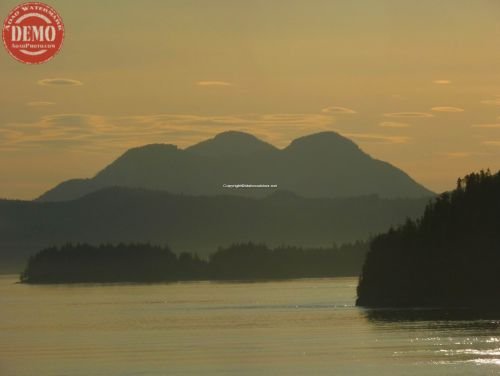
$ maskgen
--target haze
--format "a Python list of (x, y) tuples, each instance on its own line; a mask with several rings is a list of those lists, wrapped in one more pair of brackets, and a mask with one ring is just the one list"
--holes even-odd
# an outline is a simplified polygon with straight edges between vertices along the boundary
[[(185, 147), (227, 130), (246, 131), (282, 148), (299, 136), (332, 129), (352, 139), (372, 156), (392, 163), (435, 192), (453, 188), (457, 177), (481, 168), (500, 168), (500, 26), (498, 22), (500, 3), (494, 0), (394, 1), (387, 0), (313, 1), (231, 1), (227, 0), (195, 1), (53, 1), (49, 3), (59, 11), (65, 23), (66, 37), (62, 51), (51, 62), (35, 66), (19, 64), (4, 51), (0, 53), (0, 197), (32, 199), (65, 179), (91, 176), (129, 148), (150, 143), (171, 143)], [(4, 0), (0, 5), (0, 15), (3, 20), (18, 1)]]

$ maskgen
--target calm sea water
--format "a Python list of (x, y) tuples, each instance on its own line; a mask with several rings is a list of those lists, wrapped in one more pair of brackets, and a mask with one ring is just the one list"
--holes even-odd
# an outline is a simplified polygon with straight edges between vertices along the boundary
[(378, 311), (368, 311), (354, 307), (356, 279), (350, 278), (297, 280), (293, 281), (248, 283), (184, 283), (149, 285), (124, 285), (32, 286), (15, 284), (16, 276), (0, 277), (0, 375), (52, 376), (59, 375), (371, 375), (500, 375), (500, 322), (492, 318), (479, 320), (405, 319), (397, 316), (388, 318)]

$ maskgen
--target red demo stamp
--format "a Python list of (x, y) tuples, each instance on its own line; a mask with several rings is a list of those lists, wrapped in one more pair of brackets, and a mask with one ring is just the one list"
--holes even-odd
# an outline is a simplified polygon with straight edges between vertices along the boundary
[(28, 2), (19, 5), (12, 10), (4, 21), (2, 35), (4, 44), (9, 54), (18, 61), (29, 64), (38, 64), (46, 62), (55, 56), (62, 47), (64, 36), (64, 24), (58, 12), (51, 7), (43, 3), (37, 2)]

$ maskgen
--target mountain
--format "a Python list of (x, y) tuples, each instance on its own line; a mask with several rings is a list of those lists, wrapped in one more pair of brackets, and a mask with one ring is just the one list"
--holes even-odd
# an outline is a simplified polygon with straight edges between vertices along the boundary
[(160, 245), (167, 244), (177, 251), (187, 251), (205, 255), (212, 253), (220, 246), (249, 241), (264, 242), (270, 246), (293, 245), (308, 247), (331, 247), (333, 242), (342, 243), (365, 239), (403, 221), (407, 218), (420, 215), (428, 199), (383, 199), (374, 195), (348, 198), (324, 199), (308, 199), (291, 192), (276, 192), (264, 198), (250, 198), (227, 195), (223, 196), (200, 196), (176, 195), (161, 191), (115, 187), (102, 189), (75, 200), (58, 202), (14, 201), (0, 199), (0, 265), (4, 268), (18, 268), (25, 262), (27, 257), (45, 247), (63, 245), (67, 242), (85, 242), (93, 244), (147, 242)]
[[(277, 190), (291, 191), (301, 196), (312, 198), (329, 197), (349, 197), (376, 194), (384, 198), (411, 198), (429, 196), (433, 194), (402, 171), (388, 163), (372, 158), (350, 140), (334, 132), (323, 132), (295, 139), (287, 148), (279, 149), (246, 133), (232, 131), (219, 134), (213, 138), (184, 149), (179, 149), (174, 145), (156, 144), (130, 149), (92, 178), (67, 180), (39, 197), (37, 201), (59, 201), (72, 200), (106, 187), (117, 186), (162, 190), (176, 194), (199, 195), (235, 195), (251, 197), (264, 197)], [(224, 188), (225, 184), (277, 185), (269, 188)]]
[(458, 180), (457, 188), (453, 191), (442, 194), (427, 206), (422, 217), (415, 221), (409, 220), (403, 225), (373, 239), (370, 250), (367, 256), (358, 288), (358, 305), (372, 307), (396, 307), (485, 308), (500, 307), (500, 303), (497, 299), (500, 286), (500, 231), (500, 173), (493, 175), (489, 172), (480, 171)]
[(261, 153), (269, 153), (279, 151), (274, 146), (260, 140), (254, 136), (243, 132), (231, 131), (218, 134), (214, 138), (206, 140), (187, 148), (186, 150), (195, 154), (202, 156), (215, 157), (219, 156), (228, 157), (235, 157), (253, 155)]

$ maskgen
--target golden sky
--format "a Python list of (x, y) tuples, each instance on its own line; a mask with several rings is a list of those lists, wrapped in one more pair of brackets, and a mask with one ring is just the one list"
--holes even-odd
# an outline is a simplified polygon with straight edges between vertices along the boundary
[[(52, 60), (42, 65), (24, 65), (11, 58), (4, 49), (0, 54), (0, 197), (31, 199), (63, 180), (78, 177), (90, 177), (129, 148), (149, 143), (172, 143), (184, 147), (226, 130), (244, 130), (282, 148), (298, 136), (331, 129), (351, 138), (373, 157), (387, 161), (404, 170), (428, 188), (439, 192), (453, 187), (458, 176), (483, 168), (500, 169), (500, 0), (239, 0), (87, 1), (54, 0), (46, 2), (59, 11), (65, 23), (66, 35), (62, 51)], [(2, 20), (19, 1), (3, 0), (0, 4)]]

